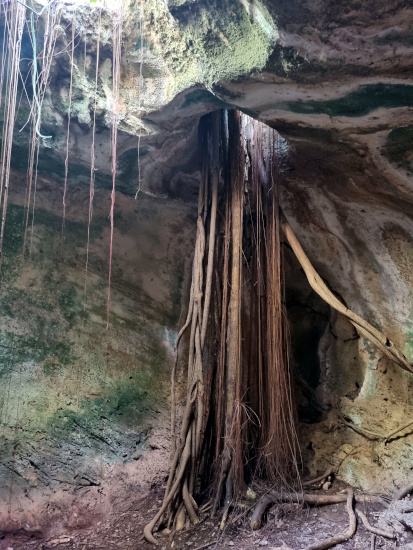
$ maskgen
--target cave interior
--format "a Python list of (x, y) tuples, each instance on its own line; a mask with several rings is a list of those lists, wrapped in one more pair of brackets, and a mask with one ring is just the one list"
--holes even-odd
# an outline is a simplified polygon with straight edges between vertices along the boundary
[[(259, 545), (293, 550), (327, 548), (413, 548), (413, 165), (413, 6), (407, 0), (323, 0), (51, 0), (5, 0), (0, 3), (0, 122), (2, 126), (0, 171), (0, 549), (59, 548), (176, 548), (254, 548)], [(178, 488), (162, 508), (174, 482)], [(363, 514), (377, 527), (369, 530)]]

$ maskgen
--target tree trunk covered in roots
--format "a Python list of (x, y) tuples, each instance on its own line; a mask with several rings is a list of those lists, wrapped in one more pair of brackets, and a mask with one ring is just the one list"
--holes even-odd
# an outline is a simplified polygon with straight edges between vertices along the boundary
[[(198, 519), (198, 504), (212, 499), (212, 514), (224, 505), (224, 521), (232, 503), (244, 493), (246, 485), (256, 476), (264, 476), (281, 485), (292, 485), (297, 478), (297, 441), (295, 432), (288, 358), (288, 334), (282, 296), (282, 258), (280, 243), (280, 225), (277, 184), (279, 139), (274, 130), (236, 111), (219, 111), (205, 117), (200, 123), (200, 145), (203, 156), (203, 173), (199, 194), (197, 230), (187, 319), (178, 336), (176, 361), (172, 377), (172, 422), (173, 454), (168, 482), (162, 507), (145, 530), (146, 539), (156, 543), (152, 533), (157, 523), (181, 528), (187, 519), (195, 523)], [(178, 429), (176, 425), (175, 377), (180, 342), (184, 333), (189, 341), (186, 406)]]
[[(199, 522), (199, 505), (206, 502), (213, 515), (223, 506), (221, 527), (225, 522), (231, 505), (245, 493), (246, 484), (258, 477), (265, 478), (281, 489), (300, 486), (297, 458), (298, 444), (295, 430), (291, 375), (289, 365), (289, 343), (286, 313), (283, 302), (283, 263), (280, 236), (282, 232), (304, 271), (313, 290), (333, 308), (349, 319), (358, 332), (403, 369), (412, 372), (413, 367), (387, 337), (343, 304), (328, 288), (307, 257), (280, 208), (278, 188), (281, 147), (277, 132), (239, 112), (222, 110), (205, 116), (200, 123), (200, 145), (203, 156), (203, 172), (199, 193), (197, 230), (187, 319), (177, 337), (175, 365), (172, 374), (172, 457), (169, 477), (162, 506), (144, 531), (147, 541), (157, 543), (152, 533), (157, 524), (180, 529), (188, 522)], [(186, 405), (178, 429), (176, 414), (175, 382), (179, 345), (184, 334), (188, 340)]]

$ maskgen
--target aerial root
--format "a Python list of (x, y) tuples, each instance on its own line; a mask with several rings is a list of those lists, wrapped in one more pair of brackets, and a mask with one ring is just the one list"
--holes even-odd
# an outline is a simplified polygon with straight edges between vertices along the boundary
[(185, 446), (181, 458), (181, 464), (173, 484), (169, 492), (165, 496), (163, 503), (161, 507), (155, 516), (144, 528), (144, 535), (146, 540), (154, 545), (158, 545), (158, 542), (153, 535), (153, 530), (155, 526), (179, 490), (183, 480), (187, 463), (190, 457), (191, 441), (191, 431), (189, 431), (186, 440)]
[[(343, 493), (332, 495), (320, 494), (300, 493), (270, 492), (262, 497), (258, 502), (253, 512), (251, 520), (251, 526), (254, 531), (261, 528), (262, 518), (269, 505), (276, 503), (280, 509), (284, 504), (295, 505), (306, 504), (312, 506), (319, 506), (346, 502), (346, 506), (349, 517), (349, 527), (345, 532), (325, 540), (316, 542), (305, 549), (308, 550), (321, 550), (326, 549), (350, 539), (355, 534), (356, 528), (356, 517), (353, 508), (353, 501), (356, 503), (379, 503), (385, 508), (389, 506), (382, 498), (371, 495), (354, 495), (353, 489), (348, 489), (347, 494)], [(356, 509), (357, 514), (362, 522), (365, 528), (375, 536), (379, 536), (391, 539), (395, 539), (395, 533), (372, 526), (363, 512)], [(413, 491), (413, 482), (398, 490), (392, 502), (399, 500)], [(311, 482), (317, 482), (327, 477), (329, 477), (324, 475)]]
[[(194, 425), (193, 414), (194, 404), (198, 394), (197, 385), (195, 382), (189, 388), (188, 393), (189, 397), (182, 422), (180, 438), (177, 445), (175, 445), (175, 453), (171, 464), (170, 473), (168, 480), (162, 505), (153, 519), (148, 523), (144, 529), (144, 535), (146, 540), (155, 545), (159, 544), (153, 535), (153, 531), (157, 523), (161, 523), (166, 519), (169, 525), (174, 521), (176, 530), (182, 529), (184, 525), (185, 509), (191, 521), (195, 524), (199, 523), (197, 508), (197, 504), (188, 490), (187, 467), (192, 455), (193, 445), (198, 443), (193, 441), (193, 429)], [(176, 499), (180, 495), (182, 499), (182, 504), (175, 516), (171, 510)]]
[(384, 439), (384, 444), (387, 444), (388, 440), (400, 432), (404, 430), (413, 425), (413, 420), (412, 420), (407, 423), (401, 426), (387, 434)]
[(220, 525), (220, 531), (224, 530), (228, 517), (233, 495), (233, 476), (231, 470), (228, 474), (226, 481), (226, 488), (225, 501), (224, 508)]
[[(205, 130), (202, 180), (199, 194), (198, 213), (189, 307), (184, 325), (178, 334), (175, 359), (171, 379), (171, 409), (172, 457), (169, 476), (161, 508), (144, 530), (145, 539), (157, 545), (153, 532), (156, 526), (163, 525), (176, 529), (182, 527), (188, 518), (196, 525), (200, 512), (193, 498), (196, 493), (202, 494), (208, 485), (211, 491), (211, 517), (223, 505), (221, 529), (225, 526), (231, 505), (244, 488), (246, 448), (264, 449), (265, 473), (275, 472), (281, 481), (298, 481), (297, 457), (298, 445), (295, 433), (287, 342), (282, 295), (281, 251), (279, 234), (282, 230), (307, 277), (311, 288), (328, 304), (351, 322), (359, 335), (365, 337), (402, 369), (413, 373), (413, 366), (386, 336), (346, 306), (328, 287), (310, 262), (282, 212), (278, 210), (277, 192), (263, 196), (266, 185), (261, 180), (261, 161), (264, 157), (260, 134), (249, 151), (239, 112), (234, 112), (223, 120), (216, 116), (210, 129)], [(260, 528), (263, 514), (270, 504), (289, 507), (305, 504), (316, 506), (346, 502), (349, 519), (349, 528), (339, 536), (313, 544), (306, 550), (321, 550), (349, 539), (356, 530), (356, 518), (352, 502), (378, 502), (387, 507), (387, 503), (378, 497), (357, 495), (349, 488), (347, 494), (329, 495), (271, 492), (259, 499), (252, 516), (251, 525), (254, 530)], [(178, 364), (178, 344), (188, 329), (188, 348), (186, 401), (179, 436), (177, 430), (176, 399), (176, 380)], [(243, 224), (248, 201), (244, 195), (247, 190), (254, 205), (247, 208), (257, 210), (257, 223), (254, 236), (258, 248), (251, 261), (255, 272), (247, 278), (243, 274), (243, 244), (253, 230)], [(361, 435), (386, 441), (411, 425), (407, 424), (387, 434), (376, 434), (364, 429)], [(249, 427), (253, 422), (242, 409), (244, 396), (259, 420), (259, 429)], [(276, 183), (275, 148), (269, 157), (271, 170), (268, 175)], [(251, 159), (252, 184), (246, 188), (247, 156)], [(335, 469), (330, 468), (322, 476), (304, 484), (309, 485), (325, 480)], [(243, 344), (247, 322), (253, 327), (249, 344)], [(217, 225), (217, 213), (225, 202), (224, 224)], [(244, 369), (243, 353), (247, 351), (252, 370)], [(413, 485), (399, 490), (400, 498), (413, 490)], [(245, 441), (244, 434), (254, 433), (251, 444)], [(244, 287), (251, 293), (248, 307)], [(220, 143), (227, 143), (221, 156)], [(274, 144), (269, 135), (268, 148)]]
[[(410, 427), (413, 426), (413, 421), (411, 420), (395, 429), (385, 435), (379, 433), (365, 428), (363, 428), (345, 420), (344, 418), (340, 418), (340, 421), (354, 431), (366, 438), (373, 441), (382, 441), (385, 445), (396, 435)], [(403, 435), (399, 435), (398, 438), (404, 437), (409, 435), (413, 432), (410, 431)]]
[(226, 479), (231, 462), (231, 457), (228, 448), (224, 452), (224, 456), (222, 460), (221, 469), (217, 489), (213, 503), (212, 508), (211, 516), (214, 517), (219, 506), (222, 491), (222, 487), (225, 480)]
[(195, 508), (196, 504), (190, 494), (188, 490), (188, 484), (185, 478), (182, 489), (182, 495), (184, 504), (189, 517), (192, 523), (195, 524), (199, 523), (199, 519)]

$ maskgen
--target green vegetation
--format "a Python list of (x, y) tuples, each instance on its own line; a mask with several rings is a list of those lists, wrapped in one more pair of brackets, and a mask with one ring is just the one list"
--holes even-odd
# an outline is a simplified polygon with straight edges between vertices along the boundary
[(56, 329), (49, 325), (41, 322), (37, 336), (20, 336), (6, 330), (0, 330), (0, 362), (9, 368), (0, 371), (0, 377), (4, 375), (9, 370), (26, 362), (30, 363), (39, 364), (46, 362), (48, 365), (46, 371), (52, 364), (56, 367), (59, 365), (68, 365), (73, 359), (71, 352), (71, 345), (65, 340), (63, 335), (56, 335)]
[(150, 20), (152, 31), (157, 39), (153, 53), (161, 58), (173, 78), (173, 87), (171, 96), (201, 81), (210, 85), (222, 79), (230, 79), (262, 69), (265, 65), (278, 35), (272, 18), (267, 9), (259, 2), (254, 2), (250, 14), (240, 2), (232, 0), (224, 4), (219, 0), (209, 0), (202, 2), (163, 7), (155, 0), (146, 2), (146, 18)]

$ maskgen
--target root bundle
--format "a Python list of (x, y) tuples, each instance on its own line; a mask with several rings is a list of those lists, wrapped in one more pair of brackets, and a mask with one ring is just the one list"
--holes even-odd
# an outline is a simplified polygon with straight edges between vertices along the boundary
[[(212, 114), (203, 121), (200, 131), (203, 154), (203, 174), (198, 203), (198, 218), (188, 315), (177, 339), (177, 353), (172, 379), (172, 424), (173, 454), (169, 477), (162, 506), (144, 531), (146, 539), (156, 545), (153, 529), (162, 523), (176, 529), (188, 522), (196, 523), (199, 519), (198, 502), (212, 499), (212, 515), (223, 505), (222, 527), (233, 503), (244, 493), (247, 484), (257, 472), (284, 486), (297, 482), (297, 441), (295, 433), (288, 354), (288, 332), (283, 302), (282, 263), (277, 178), (277, 134), (269, 128), (235, 111), (223, 111)], [(179, 345), (186, 332), (188, 342), (187, 383), (186, 405), (177, 436), (175, 383)]]
[[(411, 372), (413, 368), (387, 337), (345, 306), (328, 288), (311, 264), (280, 207), (278, 190), (280, 138), (274, 130), (238, 112), (224, 110), (204, 117), (200, 126), (200, 144), (203, 156), (202, 180), (199, 193), (197, 227), (188, 313), (184, 324), (177, 337), (175, 362), (172, 374), (172, 457), (169, 476), (161, 509), (143, 531), (148, 542), (158, 544), (153, 531), (162, 524), (175, 531), (200, 520), (199, 505), (207, 501), (212, 516), (222, 507), (221, 525), (223, 529), (232, 505), (245, 493), (246, 485), (260, 475), (284, 493), (271, 493), (262, 499), (254, 512), (253, 527), (258, 529), (264, 509), (281, 494), (302, 494), (298, 466), (298, 452), (289, 361), (289, 331), (283, 296), (283, 265), (281, 234), (286, 238), (315, 292), (350, 321), (360, 333), (402, 368)], [(183, 340), (187, 343), (186, 404), (178, 430), (176, 406), (176, 377), (181, 359), (177, 356)], [(354, 530), (355, 516), (351, 506), (353, 495), (333, 496), (334, 503), (346, 501), (351, 525), (341, 539), (346, 541)], [(302, 496), (291, 502), (308, 502)]]

